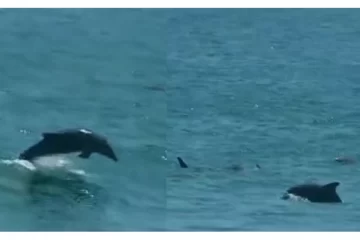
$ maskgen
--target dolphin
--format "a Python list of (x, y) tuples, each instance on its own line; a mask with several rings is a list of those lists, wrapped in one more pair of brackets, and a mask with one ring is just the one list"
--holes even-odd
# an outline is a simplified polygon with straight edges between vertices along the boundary
[(35, 160), (40, 157), (60, 154), (81, 153), (77, 156), (84, 159), (88, 159), (92, 153), (97, 153), (107, 157), (111, 159), (116, 162), (118, 159), (115, 153), (105, 137), (99, 135), (87, 129), (67, 129), (54, 132), (46, 132), (42, 133), (42, 140), (31, 146), (19, 155), (19, 159), (26, 160), (31, 162)]
[(353, 158), (349, 157), (338, 157), (334, 160), (337, 162), (343, 164), (349, 164), (354, 163), (357, 161)]
[[(226, 167), (223, 169), (236, 172), (244, 170), (244, 169), (241, 165), (237, 164), (233, 164), (231, 165)], [(180, 167), (183, 168), (189, 168), (189, 167), (181, 157), (177, 157), (177, 161), (178, 161)], [(258, 164), (256, 164), (256, 169), (261, 169), (260, 165)], [(201, 171), (201, 168), (194, 168), (200, 171)], [(215, 169), (209, 168), (206, 170), (213, 170)], [(205, 170), (207, 169), (202, 169)]]
[(307, 200), (311, 202), (324, 203), (341, 203), (342, 201), (338, 195), (336, 191), (336, 188), (341, 184), (338, 182), (332, 182), (324, 185), (314, 184), (303, 184), (299, 185), (289, 188), (285, 194), (281, 198), (285, 200), (290, 198), (290, 195), (294, 195), (298, 197), (300, 197)]

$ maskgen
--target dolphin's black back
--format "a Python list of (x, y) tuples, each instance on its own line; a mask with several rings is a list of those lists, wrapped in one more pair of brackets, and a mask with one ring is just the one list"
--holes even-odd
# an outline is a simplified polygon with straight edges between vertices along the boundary
[(79, 151), (83, 148), (84, 142), (84, 137), (79, 130), (73, 129), (65, 129), (67, 130), (62, 130), (55, 132), (46, 132), (42, 134), (43, 139), (31, 146), (20, 154), (19, 159), (32, 160), (37, 157), (49, 154), (65, 153), (69, 153)]
[(30, 161), (39, 156), (48, 155), (48, 154), (67, 153), (75, 152), (80, 150), (81, 148), (81, 144), (80, 142), (74, 143), (65, 139), (49, 139), (45, 138), (31, 146), (20, 154), (19, 159), (29, 160)]
[(77, 129), (74, 128), (70, 129), (63, 129), (58, 131), (50, 132), (46, 132), (42, 134), (44, 138), (48, 137), (52, 137), (61, 138), (59, 137), (70, 138), (68, 137), (75, 138), (73, 137), (92, 139), (100, 141), (105, 141), (106, 143), (107, 139), (105, 137), (97, 133), (95, 133), (92, 131), (85, 129)]

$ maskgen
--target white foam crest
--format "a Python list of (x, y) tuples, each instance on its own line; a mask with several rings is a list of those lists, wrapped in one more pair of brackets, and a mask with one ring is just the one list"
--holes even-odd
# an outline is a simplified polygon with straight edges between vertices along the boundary
[(40, 172), (44, 174), (59, 177), (61, 178), (63, 176), (67, 178), (72, 175), (75, 177), (84, 177), (88, 178), (89, 176), (84, 170), (71, 167), (72, 166), (71, 161), (61, 156), (52, 156), (50, 157), (43, 157), (33, 162), (33, 163), (26, 160), (14, 159), (13, 160), (7, 159), (0, 159), (0, 192), (4, 191), (14, 195), (26, 193), (27, 189), (27, 183), (32, 177), (35, 172)]
[(0, 190), (3, 191), (14, 194), (19, 194), (23, 193), (26, 189), (26, 183), (30, 175), (31, 177), (32, 172), (36, 171), (36, 167), (31, 162), (24, 160), (17, 160), (19, 159), (12, 160), (4, 159), (0, 161)]
[(303, 202), (310, 202), (305, 198), (289, 193), (286, 193), (289, 198), (289, 200)]
[(18, 159), (8, 160), (4, 159), (0, 160), (0, 164), (10, 166), (20, 170), (26, 170), (32, 172), (32, 171), (53, 172), (70, 172), (74, 174), (84, 176), (88, 174), (82, 169), (77, 169), (73, 168), (72, 162), (63, 155), (54, 155), (52, 156), (46, 156), (39, 158), (32, 162), (25, 160)]
[(12, 166), (12, 165), (18, 168), (21, 168), (26, 169), (31, 171), (35, 171), (36, 170), (36, 166), (30, 162), (25, 160), (22, 160), (16, 159), (14, 160), (1, 160), (1, 164)]
[(34, 165), (38, 168), (42, 168), (57, 169), (62, 168), (69, 169), (67, 168), (71, 167), (71, 163), (65, 156), (59, 155), (55, 155), (51, 156), (47, 156), (41, 157), (37, 159), (34, 161)]

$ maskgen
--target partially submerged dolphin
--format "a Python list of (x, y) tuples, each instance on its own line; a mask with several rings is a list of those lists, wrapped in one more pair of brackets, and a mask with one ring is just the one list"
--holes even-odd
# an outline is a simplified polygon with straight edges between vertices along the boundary
[(356, 160), (354, 158), (348, 157), (342, 156), (344, 157), (338, 157), (334, 160), (337, 162), (343, 164), (347, 164), (356, 163)]
[[(244, 170), (242, 169), (244, 168), (240, 165), (238, 164), (235, 164), (225, 167), (225, 170), (228, 170), (236, 172)], [(181, 157), (177, 157), (177, 161), (178, 161), (180, 167), (183, 168), (189, 168), (189, 167)], [(256, 164), (256, 169), (260, 169), (261, 168), (259, 164)], [(212, 170), (210, 167), (208, 170)], [(198, 170), (200, 169), (198, 168), (197, 168)]]
[(118, 161), (118, 159), (112, 148), (105, 137), (99, 135), (89, 130), (85, 129), (66, 129), (61, 131), (51, 132), (46, 132), (42, 134), (43, 138), (42, 140), (27, 149), (20, 154), (19, 159), (23, 159), (25, 160), (32, 161), (40, 157), (52, 155), (63, 154), (75, 153), (80, 152), (79, 157), (84, 159), (88, 159), (92, 153), (97, 153), (105, 156), (115, 161)]
[(299, 185), (289, 188), (285, 194), (281, 198), (285, 200), (288, 199), (293, 195), (300, 197), (307, 200), (311, 202), (326, 203), (341, 203), (342, 201), (338, 195), (336, 191), (336, 188), (341, 184), (338, 182), (332, 182), (325, 185), (311, 184), (303, 184)]

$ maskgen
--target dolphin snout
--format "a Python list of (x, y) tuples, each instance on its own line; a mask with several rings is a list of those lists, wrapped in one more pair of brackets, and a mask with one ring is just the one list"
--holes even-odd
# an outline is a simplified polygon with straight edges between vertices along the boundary
[(116, 163), (118, 160), (118, 159), (115, 153), (113, 152), (115, 151), (110, 150), (106, 155), (111, 159), (115, 161)]
[(116, 162), (118, 161), (118, 158), (115, 153), (111, 146), (110, 146), (107, 144), (101, 148), (99, 152), (109, 158)]

